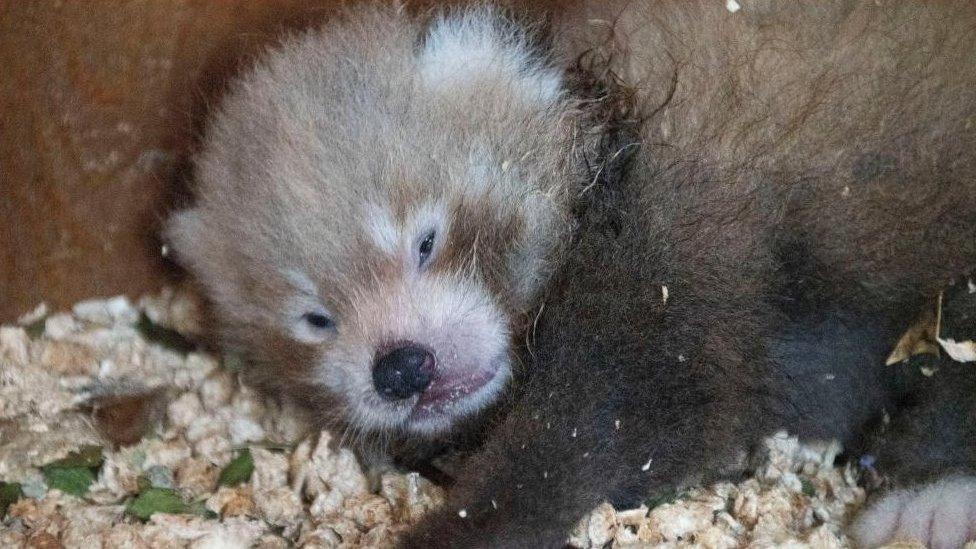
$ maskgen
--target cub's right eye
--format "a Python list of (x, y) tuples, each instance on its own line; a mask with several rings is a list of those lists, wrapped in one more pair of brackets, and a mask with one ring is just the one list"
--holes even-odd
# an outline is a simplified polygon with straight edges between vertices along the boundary
[(419, 245), (418, 251), (419, 259), (419, 267), (424, 267), (427, 262), (428, 262), (433, 251), (436, 232), (431, 230), (424, 238)]
[(311, 312), (305, 314), (303, 318), (310, 327), (320, 330), (330, 329), (334, 327), (334, 321), (327, 315), (320, 313)]

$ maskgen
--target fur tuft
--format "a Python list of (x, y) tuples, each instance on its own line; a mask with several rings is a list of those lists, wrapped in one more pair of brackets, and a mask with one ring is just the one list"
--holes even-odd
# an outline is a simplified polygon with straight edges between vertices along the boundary
[(547, 104), (557, 100), (563, 93), (561, 71), (551, 66), (546, 57), (542, 57), (530, 46), (526, 32), (492, 8), (482, 7), (436, 17), (426, 35), (423, 48), (419, 56), (420, 71), (424, 84), (429, 88), (440, 93), (456, 93), (460, 90), (472, 90), (485, 85), (508, 85), (512, 90), (513, 96), (528, 102)]

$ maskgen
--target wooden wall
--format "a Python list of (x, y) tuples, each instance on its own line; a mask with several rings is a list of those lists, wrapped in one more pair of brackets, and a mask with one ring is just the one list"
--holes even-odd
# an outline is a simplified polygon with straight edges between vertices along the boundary
[(84, 298), (125, 293), (133, 295), (159, 287), (168, 277), (154, 234), (164, 211), (179, 195), (179, 184), (200, 112), (238, 62), (268, 42), (282, 28), (310, 25), (334, 12), (335, 2), (228, 0), (170, 0), (82, 1), (33, 0), (0, 2), (0, 302), (0, 321), (10, 321), (45, 300), (56, 310)]

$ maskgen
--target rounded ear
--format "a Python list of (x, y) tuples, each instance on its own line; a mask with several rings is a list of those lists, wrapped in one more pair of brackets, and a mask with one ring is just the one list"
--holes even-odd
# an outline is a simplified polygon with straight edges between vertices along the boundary
[(225, 305), (238, 302), (241, 288), (238, 271), (229, 257), (218, 234), (209, 228), (200, 212), (196, 207), (173, 213), (165, 224), (162, 233), (164, 243), (169, 246), (176, 260), (193, 275), (196, 280), (207, 290), (208, 297), (216, 303)]
[(196, 264), (196, 258), (203, 256), (200, 249), (204, 244), (204, 234), (203, 225), (198, 211), (194, 207), (173, 213), (163, 226), (162, 236), (164, 243), (175, 253), (176, 259), (182, 263), (189, 263)]
[(418, 59), (422, 82), (430, 91), (452, 94), (463, 88), (481, 89), (486, 85), (508, 85), (513, 93), (532, 103), (548, 104), (562, 96), (562, 73), (551, 65), (545, 55), (532, 46), (525, 31), (496, 11), (485, 7), (440, 16), (431, 23)]

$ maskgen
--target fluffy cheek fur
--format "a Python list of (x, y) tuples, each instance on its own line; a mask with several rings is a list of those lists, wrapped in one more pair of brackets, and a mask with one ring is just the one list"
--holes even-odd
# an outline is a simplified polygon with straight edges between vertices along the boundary
[[(447, 430), (460, 418), (478, 411), (493, 402), (511, 374), (508, 319), (483, 285), (477, 281), (446, 276), (426, 276), (402, 281), (376, 289), (354, 303), (355, 310), (345, 315), (335, 340), (312, 368), (311, 377), (330, 392), (345, 399), (348, 422), (365, 430), (402, 429), (419, 434), (434, 434)], [(374, 387), (372, 375), (373, 364), (383, 350), (402, 343), (409, 343), (428, 348), (436, 358), (435, 374), (428, 390), (450, 395), (436, 405), (427, 405), (417, 396), (398, 401), (383, 399)]]

